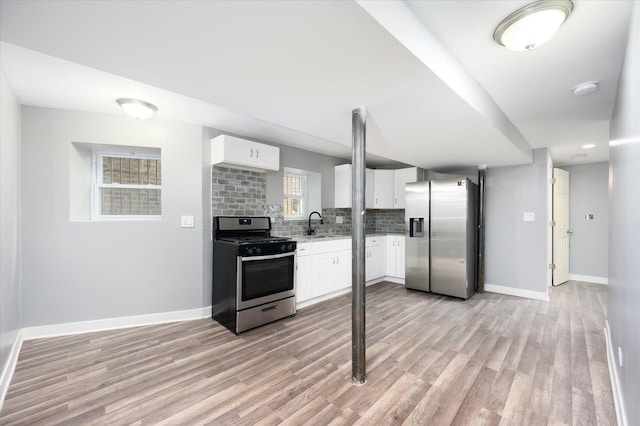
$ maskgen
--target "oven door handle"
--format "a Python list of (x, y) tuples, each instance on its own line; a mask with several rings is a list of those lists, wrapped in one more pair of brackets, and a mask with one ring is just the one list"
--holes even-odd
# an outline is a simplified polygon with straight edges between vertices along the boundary
[(292, 252), (269, 255), (260, 256), (256, 256), (240, 257), (243, 262), (248, 261), (252, 261), (265, 260), (276, 259), (291, 256), (295, 256), (295, 251)]

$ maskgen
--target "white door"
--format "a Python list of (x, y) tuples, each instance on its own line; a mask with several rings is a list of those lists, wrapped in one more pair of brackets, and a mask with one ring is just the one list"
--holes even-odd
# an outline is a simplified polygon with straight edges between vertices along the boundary
[(569, 238), (570, 234), (569, 223), (569, 172), (554, 167), (553, 202), (553, 219), (554, 223), (553, 230), (553, 262), (555, 266), (553, 270), (553, 285), (559, 285), (569, 280)]

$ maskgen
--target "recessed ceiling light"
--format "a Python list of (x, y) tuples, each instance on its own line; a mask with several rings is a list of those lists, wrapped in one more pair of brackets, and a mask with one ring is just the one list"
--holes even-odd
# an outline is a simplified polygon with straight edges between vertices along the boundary
[(155, 105), (141, 100), (130, 98), (121, 98), (116, 100), (116, 101), (125, 112), (129, 115), (135, 118), (143, 120), (150, 118), (159, 110)]
[(586, 149), (590, 149), (595, 147), (595, 144), (586, 144), (581, 146), (583, 147), (581, 148)]
[(588, 154), (580, 153), (578, 154), (571, 155), (570, 159), (574, 160), (577, 159), (586, 158)]
[(573, 9), (573, 4), (571, 0), (541, 0), (522, 7), (505, 18), (496, 28), (493, 35), (494, 40), (500, 44), (514, 51), (529, 51), (549, 40), (558, 30), (570, 15)]
[(577, 85), (573, 88), (573, 94), (576, 96), (582, 96), (587, 95), (594, 92), (598, 90), (600, 84), (596, 81), (587, 81), (589, 82), (584, 82)]

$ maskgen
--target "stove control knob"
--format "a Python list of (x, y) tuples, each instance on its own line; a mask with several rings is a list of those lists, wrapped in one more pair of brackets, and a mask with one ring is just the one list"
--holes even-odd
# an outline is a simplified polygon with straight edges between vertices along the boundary
[(280, 246), (280, 252), (285, 252), (286, 248), (286, 245), (284, 244)]
[(251, 255), (252, 253), (253, 255), (253, 248), (249, 247), (247, 249), (247, 254)]
[(260, 247), (256, 247), (255, 250), (258, 255), (259, 253), (260, 255), (261, 251)]
[(290, 251), (294, 251), (294, 244), (288, 244), (287, 247), (288, 250)]

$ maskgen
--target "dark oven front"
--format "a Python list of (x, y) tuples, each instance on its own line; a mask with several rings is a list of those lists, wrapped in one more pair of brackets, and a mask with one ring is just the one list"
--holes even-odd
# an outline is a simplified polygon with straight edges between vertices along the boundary
[(296, 284), (295, 272), (296, 252), (257, 256), (237, 256), (237, 292), (236, 307), (238, 311), (254, 307), (294, 296)]

